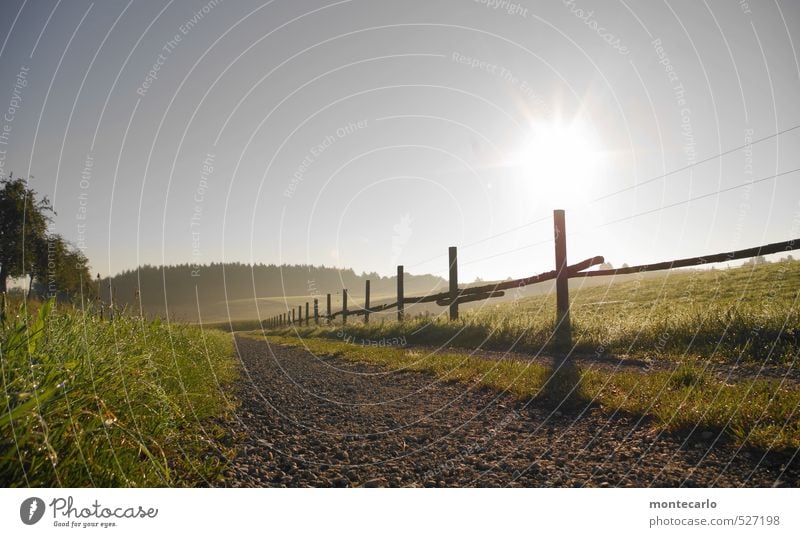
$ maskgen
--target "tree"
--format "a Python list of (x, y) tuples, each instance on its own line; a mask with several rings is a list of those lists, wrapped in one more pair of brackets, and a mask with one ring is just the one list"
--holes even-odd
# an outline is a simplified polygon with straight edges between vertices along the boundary
[(55, 213), (47, 197), (38, 198), (37, 193), (29, 187), (26, 180), (10, 176), (0, 182), (0, 255), (0, 292), (7, 292), (7, 279), (28, 275), (32, 277), (44, 268), (41, 263), (47, 248), (47, 227), (51, 219), (47, 213)]
[(80, 250), (74, 248), (58, 234), (49, 234), (46, 239), (47, 245), (46, 252), (37, 261), (37, 271), (35, 275), (36, 284), (35, 291), (39, 296), (46, 298), (77, 295), (82, 291), (91, 296), (95, 295), (95, 284), (92, 280), (89, 270), (88, 260)]
[(613, 266), (612, 264), (608, 262), (605, 262), (599, 265), (599, 270), (613, 270)]

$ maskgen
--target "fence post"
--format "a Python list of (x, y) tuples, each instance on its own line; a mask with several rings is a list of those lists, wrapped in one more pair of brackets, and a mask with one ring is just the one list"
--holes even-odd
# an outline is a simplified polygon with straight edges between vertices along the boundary
[(315, 325), (319, 326), (319, 310), (318, 299), (314, 297), (313, 302), (313, 310)]
[(302, 310), (302, 305), (301, 305), (299, 306), (298, 307), (298, 314), (297, 318), (298, 326), (302, 326), (303, 317)]
[(403, 321), (404, 315), (404, 294), (403, 275), (404, 269), (403, 265), (398, 265), (397, 268), (397, 321)]
[(331, 320), (331, 312), (332, 314), (331, 307), (331, 295), (329, 292), (327, 295), (327, 315), (326, 317), (328, 321), (329, 324)]
[(309, 326), (309, 302), (306, 302), (305, 305), (305, 318), (306, 326)]
[(449, 315), (451, 321), (458, 319), (458, 304), (457, 300), (458, 292), (457, 256), (457, 247), (451, 246), (449, 249), (449, 286), (450, 298)]
[(571, 335), (569, 291), (568, 282), (569, 276), (567, 270), (567, 251), (565, 221), (565, 210), (554, 210), (555, 263), (557, 272), (556, 285), (557, 312), (556, 323), (556, 343), (562, 350), (568, 350), (571, 346)]
[(342, 289), (342, 325), (346, 324), (347, 316), (347, 289)]
[(365, 285), (364, 313), (364, 322), (366, 325), (369, 321), (370, 296), (370, 280), (366, 280)]
[(290, 323), (293, 324), (295, 323), (295, 311), (293, 307), (292, 306), (291, 313), (291, 319)]

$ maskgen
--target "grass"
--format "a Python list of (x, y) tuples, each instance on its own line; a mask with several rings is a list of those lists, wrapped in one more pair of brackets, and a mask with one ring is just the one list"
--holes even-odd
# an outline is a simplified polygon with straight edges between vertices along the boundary
[[(733, 362), (767, 362), (787, 364), (793, 360), (800, 347), (800, 314), (798, 310), (798, 291), (800, 287), (800, 261), (784, 261), (725, 270), (672, 271), (645, 278), (636, 275), (595, 286), (581, 286), (581, 280), (571, 280), (571, 311), (574, 351), (578, 353), (683, 360), (687, 358)], [(383, 339), (402, 338), (409, 344), (449, 346), (538, 352), (554, 350), (555, 299), (552, 294), (496, 303), (486, 302), (482, 307), (463, 312), (458, 321), (452, 322), (441, 316), (411, 319), (401, 323), (383, 319), (365, 325), (358, 319), (351, 320), (346, 327), (292, 327), (269, 332), (279, 335), (379, 341)]]
[[(755, 380), (729, 384), (717, 380), (698, 365), (681, 364), (671, 371), (642, 373), (573, 368), (554, 372), (552, 367), (514, 360), (492, 361), (462, 353), (420, 353), (404, 348), (362, 346), (316, 338), (268, 335), (266, 340), (274, 344), (302, 346), (319, 355), (330, 355), (348, 360), (390, 367), (396, 370), (425, 371), (447, 381), (455, 381), (507, 392), (523, 400), (536, 400), (554, 408), (573, 410), (591, 404), (598, 404), (607, 413), (621, 412), (650, 417), (664, 431), (721, 434), (741, 445), (762, 450), (791, 451), (800, 449), (800, 392), (795, 385), (782, 385), (778, 381)], [(260, 331), (245, 334), (256, 339), (265, 337)]]
[(0, 379), (2, 406), (0, 417), (0, 476), (4, 487), (48, 487), (191, 486), (209, 484), (218, 478), (225, 464), (215, 439), (226, 433), (212, 422), (233, 408), (222, 389), (236, 377), (231, 336), (186, 325), (167, 325), (119, 314), (113, 322), (99, 320), (97, 315), (66, 307), (58, 309), (47, 303), (32, 313), (21, 308), (0, 327)]

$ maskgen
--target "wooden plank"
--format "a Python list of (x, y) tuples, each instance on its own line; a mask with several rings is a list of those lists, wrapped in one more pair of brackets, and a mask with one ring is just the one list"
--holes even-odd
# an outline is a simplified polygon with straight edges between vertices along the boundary
[[(526, 286), (550, 280), (556, 278), (557, 272), (553, 270), (540, 274), (524, 278), (462, 289), (460, 293), (461, 296), (470, 294), (512, 289)], [(605, 259), (601, 256), (595, 256), (568, 267), (568, 272), (571, 278), (590, 267), (603, 263)], [(419, 297), (405, 297), (406, 302), (420, 303), (433, 302), (449, 298), (451, 293), (447, 292)]]
[(670, 269), (688, 267), (720, 262), (724, 262), (789, 251), (800, 249), (800, 238), (791, 240), (740, 250), (697, 257), (687, 258), (657, 263), (640, 265), (616, 269), (599, 270), (588, 272), (580, 272), (570, 277), (582, 277), (609, 276)]
[[(501, 297), (505, 295), (505, 291), (495, 291), (493, 292), (472, 294), (466, 295), (459, 295), (456, 299), (457, 303), (461, 304), (475, 301)], [(445, 300), (441, 300), (436, 302), (438, 306), (446, 306), (450, 305), (451, 298)]]

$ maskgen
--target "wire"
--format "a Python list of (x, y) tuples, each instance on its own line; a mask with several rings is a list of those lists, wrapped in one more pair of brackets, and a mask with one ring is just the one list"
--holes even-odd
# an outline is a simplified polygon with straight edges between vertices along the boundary
[(613, 224), (618, 223), (642, 216), (654, 213), (659, 211), (706, 198), (737, 189), (756, 184), (772, 179), (800, 171), (800, 167), (792, 170), (787, 171), (742, 184), (730, 187), (706, 194), (653, 209), (614, 220), (598, 225), (593, 229), (598, 229)]
[[(488, 236), (476, 241), (460, 246), (462, 250), (487, 241), (532, 225), (545, 221), (552, 217), (548, 215), (540, 218), (500, 232), (496, 234)], [(425, 264), (431, 261), (447, 256), (447, 254), (440, 254), (435, 256), (408, 266), (409, 267), (414, 267)]]
[(552, 243), (553, 239), (552, 238), (523, 246), (481, 258), (458, 264), (461, 266), (469, 265), (504, 255), (516, 252), (544, 244), (548, 243)]
[(603, 200), (640, 187), (653, 182), (657, 180), (662, 179), (701, 164), (751, 146), (794, 130), (800, 128), (800, 124), (784, 130), (783, 130), (741, 146), (731, 149), (717, 155), (712, 156), (699, 161), (663, 174), (610, 193), (604, 195), (593, 200), (595, 202)]

